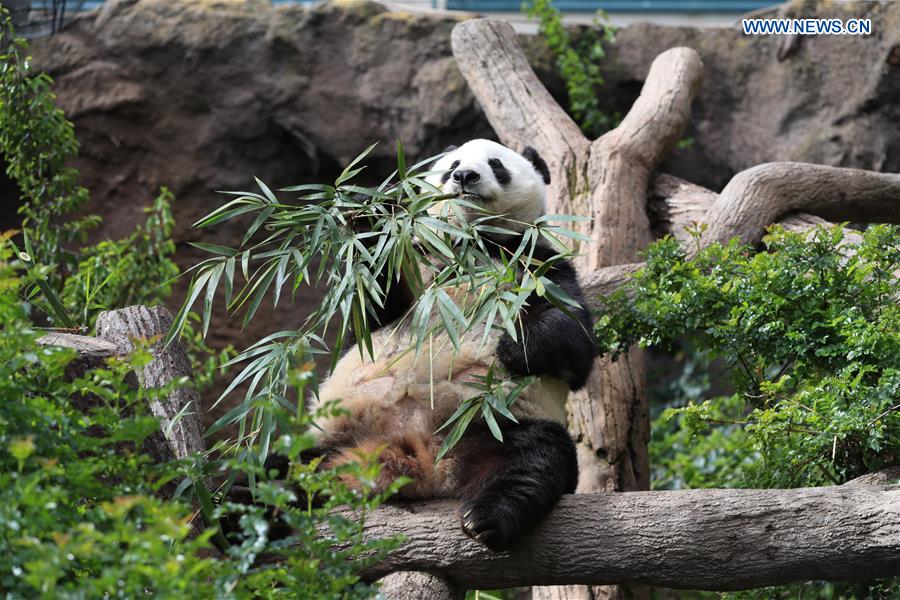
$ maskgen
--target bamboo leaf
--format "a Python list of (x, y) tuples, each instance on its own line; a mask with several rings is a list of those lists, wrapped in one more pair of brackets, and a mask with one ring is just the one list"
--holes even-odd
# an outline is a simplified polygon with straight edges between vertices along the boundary
[(492, 434), (498, 441), (503, 442), (503, 437), (499, 426), (492, 412), (490, 402), (484, 400), (481, 405), (483, 418), (484, 418)]
[(222, 245), (208, 243), (194, 242), (188, 242), (189, 245), (211, 253), (230, 257), (234, 256), (237, 252), (235, 249)]
[(480, 406), (476, 404), (468, 409), (461, 417), (457, 419), (456, 423), (450, 434), (445, 439), (437, 455), (436, 460), (441, 460), (455, 445), (462, 437), (471, 421), (478, 412)]

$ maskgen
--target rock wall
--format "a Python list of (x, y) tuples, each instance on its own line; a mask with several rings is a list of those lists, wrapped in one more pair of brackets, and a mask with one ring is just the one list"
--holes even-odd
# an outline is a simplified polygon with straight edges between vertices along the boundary
[(689, 45), (700, 53), (705, 65), (705, 80), (694, 102), (692, 120), (685, 137), (693, 141), (689, 148), (676, 151), (660, 169), (718, 190), (737, 172), (760, 163), (789, 160), (894, 172), (900, 171), (900, 2), (864, 2), (842, 3), (821, 0), (784, 4), (773, 17), (872, 18), (873, 32), (868, 36), (831, 35), (813, 36), (745, 36), (740, 29), (700, 29), (637, 24), (620, 30), (604, 70), (610, 95), (605, 105), (624, 112), (636, 96), (652, 59), (666, 48)]

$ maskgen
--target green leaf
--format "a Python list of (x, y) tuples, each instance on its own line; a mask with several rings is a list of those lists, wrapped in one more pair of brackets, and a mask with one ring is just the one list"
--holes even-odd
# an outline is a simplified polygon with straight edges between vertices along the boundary
[(492, 434), (498, 441), (503, 442), (503, 437), (499, 426), (492, 412), (490, 402), (486, 400), (482, 402), (481, 408), (483, 416)]
[(467, 409), (461, 416), (457, 418), (450, 434), (445, 439), (441, 446), (437, 455), (436, 460), (441, 460), (455, 445), (462, 437), (471, 421), (478, 412), (480, 407), (477, 403)]
[(188, 242), (189, 245), (208, 252), (224, 256), (232, 257), (238, 252), (235, 249), (222, 245), (208, 243), (194, 242)]

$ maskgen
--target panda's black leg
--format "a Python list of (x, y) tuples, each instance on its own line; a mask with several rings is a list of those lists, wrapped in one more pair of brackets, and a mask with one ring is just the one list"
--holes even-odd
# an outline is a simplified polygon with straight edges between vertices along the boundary
[(578, 472), (575, 445), (565, 428), (559, 424), (551, 421), (522, 419), (518, 425), (512, 424), (503, 428), (504, 442), (497, 441), (484, 424), (479, 424), (471, 434), (471, 439), (463, 440), (466, 449), (459, 457), (459, 476), (468, 480), (462, 489), (463, 502), (459, 513), (463, 530), (466, 534), (495, 551), (507, 549), (530, 527), (549, 513), (563, 494), (574, 492), (578, 478)]

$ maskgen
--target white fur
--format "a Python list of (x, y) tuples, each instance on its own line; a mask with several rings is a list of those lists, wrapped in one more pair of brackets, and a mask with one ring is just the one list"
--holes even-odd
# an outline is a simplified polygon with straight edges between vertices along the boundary
[[(451, 177), (442, 185), (441, 178), (454, 162), (460, 161), (455, 170), (470, 170), (478, 173), (481, 179), (473, 185), (466, 187), (464, 198), (481, 205), (487, 214), (502, 215), (509, 221), (504, 224), (513, 229), (521, 229), (521, 223), (531, 223), (545, 212), (545, 185), (541, 176), (530, 162), (518, 153), (498, 143), (483, 139), (476, 139), (468, 142), (439, 159), (431, 168), (435, 173), (425, 180), (449, 194), (460, 194), (460, 185)], [(504, 186), (498, 183), (488, 162), (492, 158), (499, 159), (510, 174), (512, 180)], [(442, 209), (441, 203), (436, 203), (432, 210), (436, 212)]]

